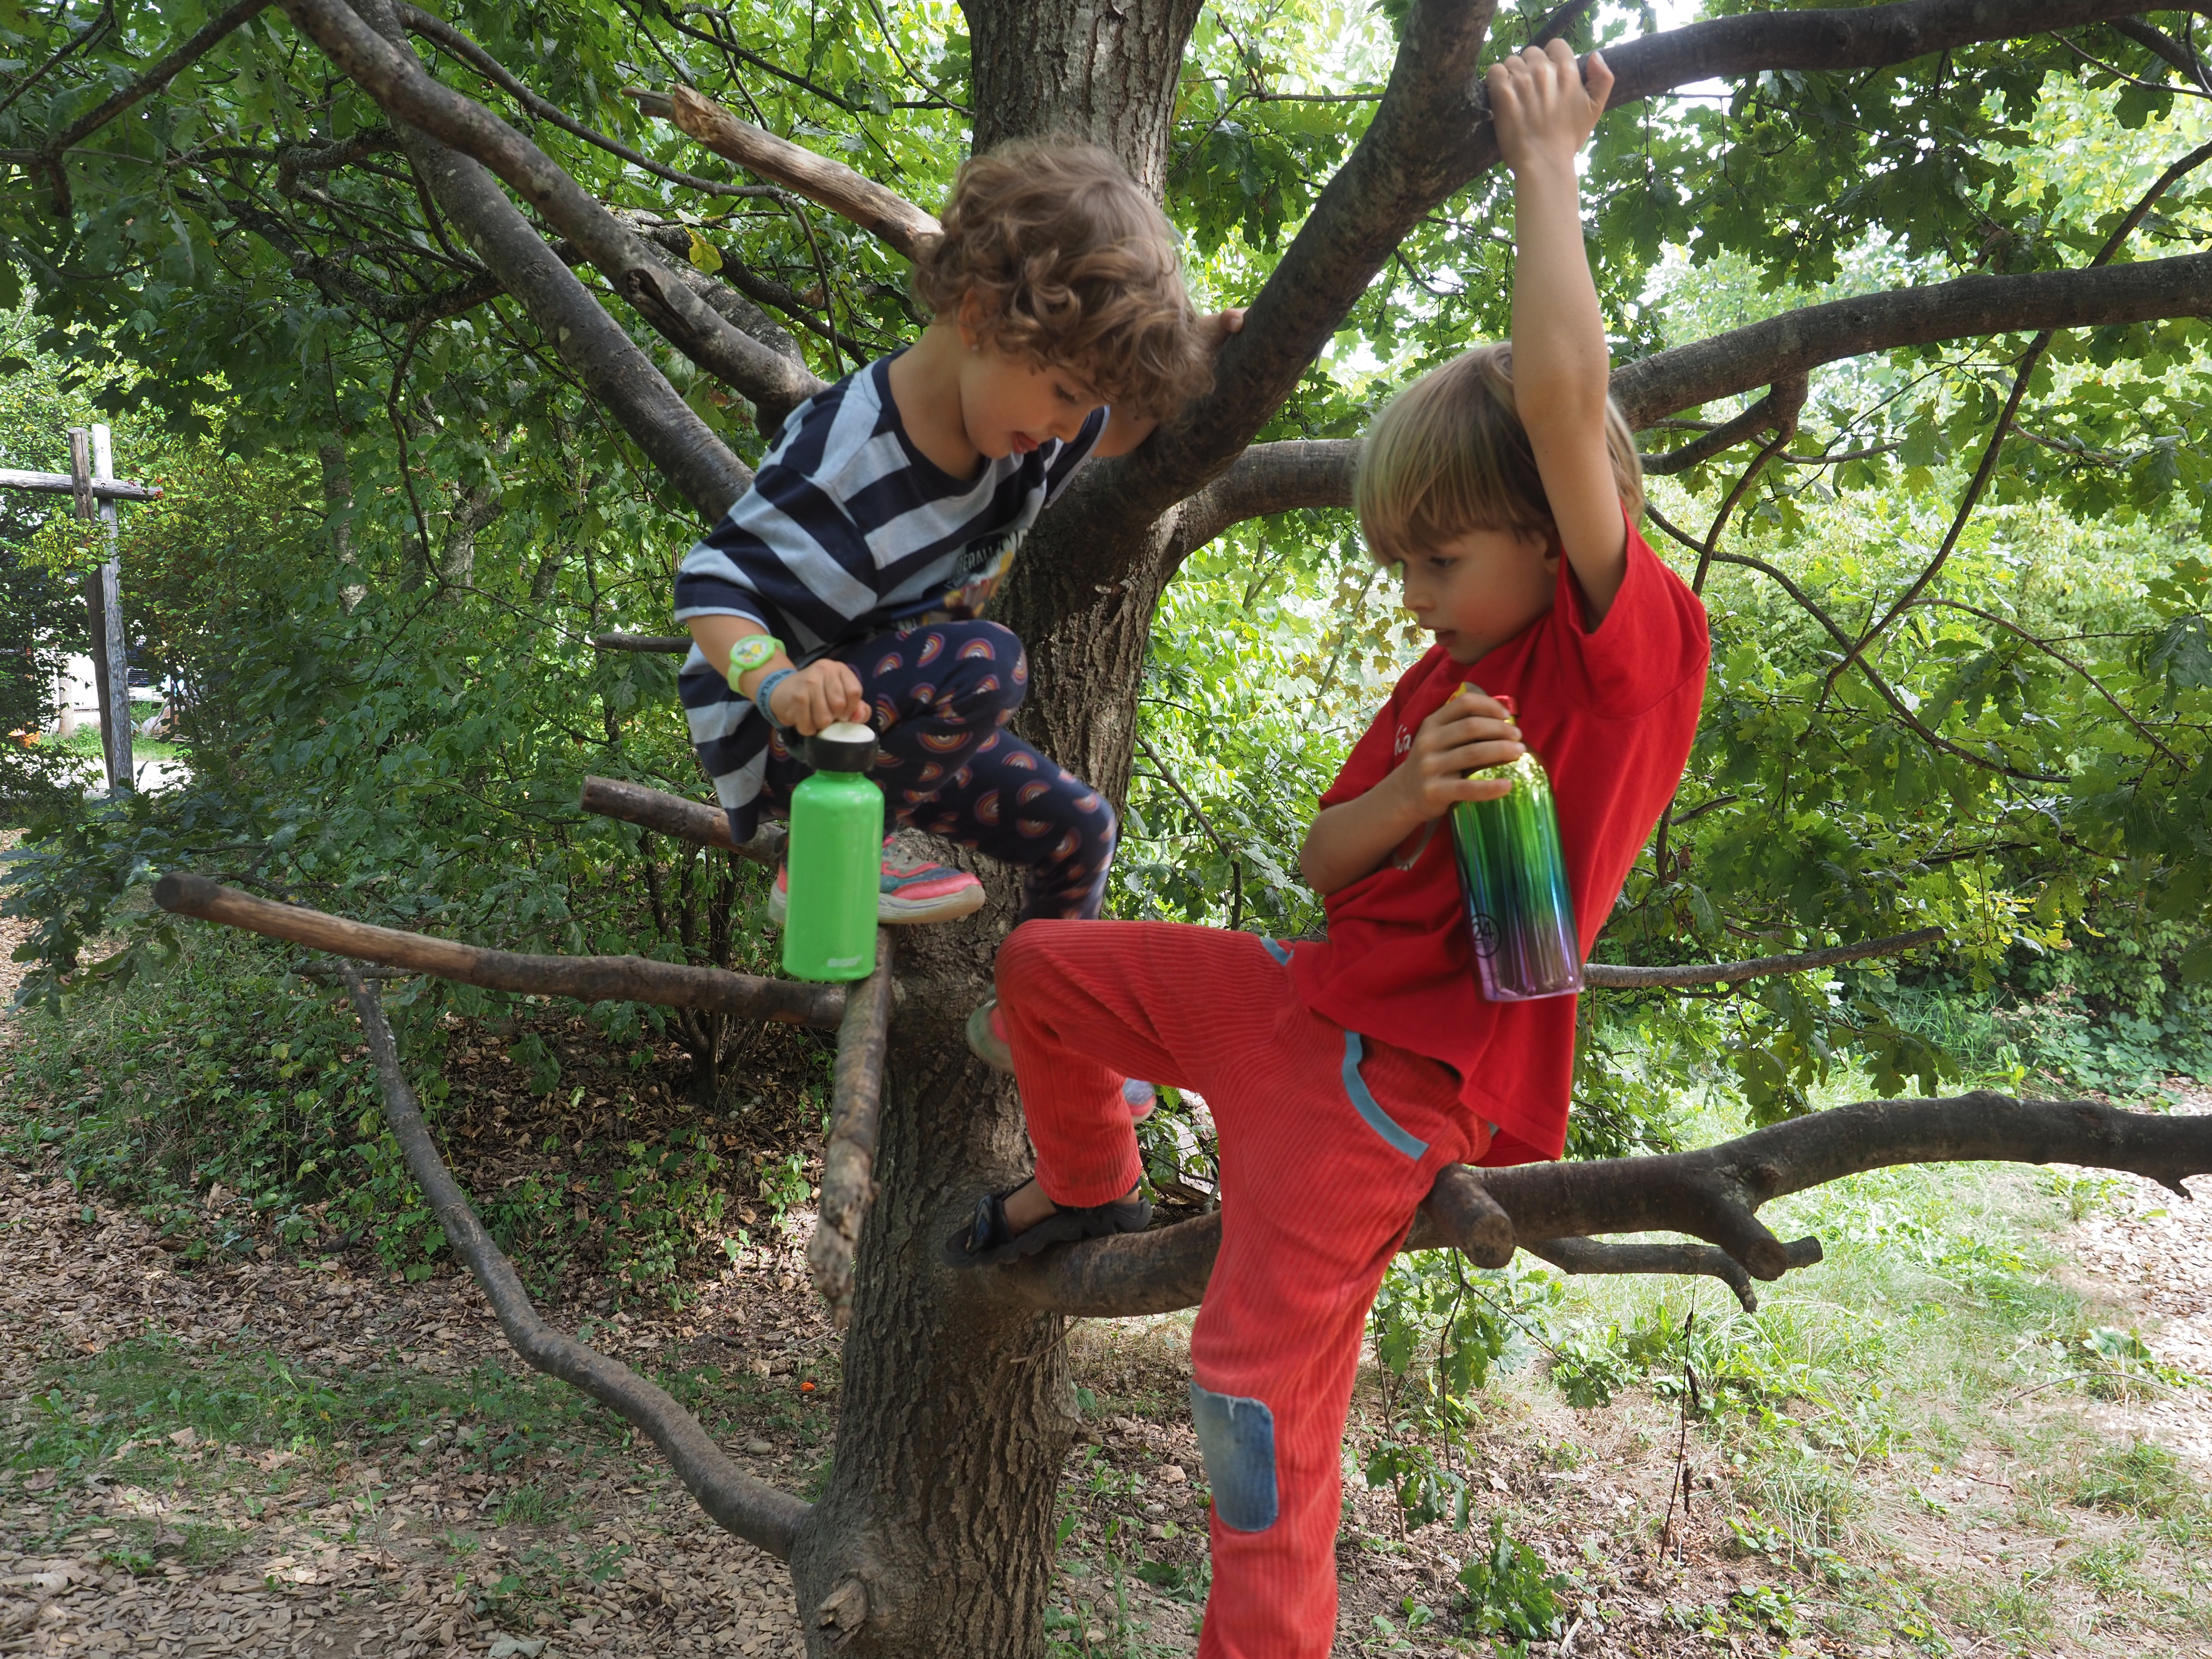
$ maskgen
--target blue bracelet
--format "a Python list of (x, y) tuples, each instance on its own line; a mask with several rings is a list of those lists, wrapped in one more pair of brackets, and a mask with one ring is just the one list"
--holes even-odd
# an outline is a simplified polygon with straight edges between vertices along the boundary
[(782, 668), (769, 673), (757, 684), (752, 698), (755, 705), (763, 718), (773, 726), (781, 726), (771, 711), (769, 700), (773, 690), (782, 681), (789, 678), (797, 671), (792, 668)]

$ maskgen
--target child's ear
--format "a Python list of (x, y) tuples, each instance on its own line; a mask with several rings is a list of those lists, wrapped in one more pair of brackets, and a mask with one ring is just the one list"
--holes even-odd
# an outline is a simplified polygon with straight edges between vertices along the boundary
[(957, 320), (963, 344), (972, 350), (979, 349), (984, 317), (983, 305), (973, 288), (963, 290), (957, 312)]

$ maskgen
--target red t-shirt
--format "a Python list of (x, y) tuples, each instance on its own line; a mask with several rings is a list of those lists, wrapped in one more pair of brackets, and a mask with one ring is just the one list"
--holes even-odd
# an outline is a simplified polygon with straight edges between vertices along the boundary
[[(1516, 637), (1464, 666), (1434, 647), (1402, 678), (1319, 803), (1324, 808), (1358, 797), (1383, 781), (1407, 753), (1420, 725), (1464, 682), (1514, 698), (1522, 737), (1552, 777), (1584, 959), (1609, 915), (1627, 873), (1680, 781), (1700, 714), (1709, 652), (1706, 617), (1700, 602), (1630, 526), (1626, 578), (1601, 627), (1588, 626), (1583, 597), (1563, 557), (1553, 608)], [(1328, 896), (1328, 939), (1294, 945), (1294, 984), (1308, 1007), (1346, 1028), (1449, 1064), (1462, 1077), (1462, 1101), (1499, 1129), (1485, 1164), (1504, 1164), (1559, 1158), (1564, 1149), (1573, 1061), (1577, 1000), (1571, 995), (1497, 1005), (1481, 996), (1448, 822), (1440, 819), (1412, 836), (1380, 869)]]

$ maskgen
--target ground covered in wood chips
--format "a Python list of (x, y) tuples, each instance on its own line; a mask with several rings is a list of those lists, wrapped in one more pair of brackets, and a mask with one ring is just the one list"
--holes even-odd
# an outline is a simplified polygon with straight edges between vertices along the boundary
[[(804, 1651), (789, 1584), (779, 1564), (715, 1529), (619, 1420), (514, 1360), (472, 1285), (446, 1267), (414, 1280), (386, 1270), (362, 1238), (192, 1257), (174, 1228), (71, 1187), (41, 1128), (47, 1103), (0, 1087), (0, 1654), (330, 1656), (793, 1655)], [(1501, 1559), (1489, 1599), (1501, 1607), (1554, 1599), (1562, 1626), (1514, 1651), (1553, 1656), (2212, 1653), (2194, 1561), (2212, 1441), (2212, 1220), (2142, 1182), (2080, 1174), (1982, 1176), (2019, 1183), (2056, 1252), (2015, 1274), (2060, 1279), (2112, 1354), (1954, 1413), (1941, 1443), (1923, 1426), (1791, 1466), (1771, 1438), (1703, 1416), (1683, 1433), (1686, 1397), (1663, 1362), (1622, 1375), (1603, 1409), (1570, 1407), (1553, 1371), (1579, 1363), (1556, 1322), (1484, 1396), (1487, 1433), (1461, 1455), (1473, 1524), (1407, 1528), (1392, 1498), (1358, 1475), (1388, 1409), (1378, 1374), (1364, 1376), (1348, 1451), (1340, 1653), (1488, 1653), (1461, 1569), (1491, 1551), (1492, 1517), (1527, 1553)], [(1048, 1634), (1055, 1656), (1189, 1654), (1206, 1588), (1204, 1475), (1185, 1412), (1187, 1317), (1074, 1324), (1068, 1342), (1087, 1426), (1064, 1482), (1062, 1571)], [(745, 1468), (803, 1493), (826, 1474), (836, 1411), (837, 1347), (805, 1285), (804, 1206), (775, 1220), (742, 1185), (732, 1193), (732, 1243), (680, 1310), (619, 1293), (602, 1254), (579, 1247), (545, 1275), (547, 1314), (670, 1387)], [(448, 1107), (457, 1165), (473, 1183), (569, 1179), (561, 1151), (602, 1099), (580, 1091), (539, 1099), (507, 1078), (506, 1035), (470, 1030), (447, 1053)], [(734, 1169), (805, 1168), (805, 1124), (789, 1112), (754, 1114), (725, 1149)], [(1827, 1532), (1803, 1525), (1822, 1480), (1842, 1483)], [(1782, 1424), (1805, 1402), (1771, 1391), (1760, 1409)]]

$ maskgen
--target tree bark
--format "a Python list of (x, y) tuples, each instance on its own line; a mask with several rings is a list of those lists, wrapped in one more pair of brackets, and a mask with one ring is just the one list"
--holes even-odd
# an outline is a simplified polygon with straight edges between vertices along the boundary
[(1061, 1320), (994, 1295), (986, 1275), (943, 1267), (937, 1252), (982, 1189), (1011, 1187), (1026, 1174), (1030, 1157), (1012, 1086), (969, 1055), (959, 1031), (997, 939), (933, 927), (902, 934), (900, 983), (875, 1162), (882, 1188), (860, 1235), (851, 1319), (844, 1346), (835, 1462), (828, 1486), (801, 1528), (790, 1562), (810, 1655), (906, 1659), (974, 1655), (1030, 1659), (1040, 1653), (1054, 1552), (1054, 1506), (1060, 1469), (1079, 1421), (1065, 1360)]
[(1010, 139), (1066, 135), (1097, 144), (1118, 156), (1139, 185), (1156, 199), (1164, 195), (1175, 91), (1185, 48), (1201, 8), (1200, 0), (961, 0), (970, 30), (975, 150), (981, 154)]

